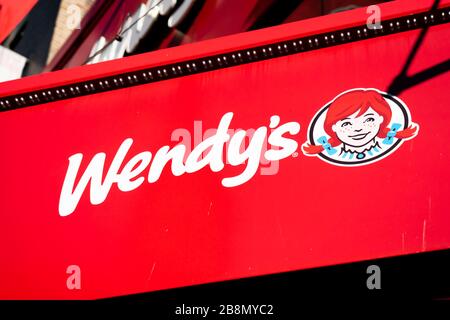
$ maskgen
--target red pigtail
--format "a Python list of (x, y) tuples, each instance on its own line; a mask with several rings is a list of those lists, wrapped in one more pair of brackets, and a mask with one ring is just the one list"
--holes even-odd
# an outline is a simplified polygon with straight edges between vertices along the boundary
[(306, 144), (303, 144), (302, 148), (305, 154), (313, 155), (321, 153), (324, 149), (321, 145), (312, 145), (308, 143), (304, 143)]
[[(395, 138), (402, 139), (406, 139), (414, 137), (417, 134), (418, 130), (418, 126), (414, 124), (412, 125), (410, 125), (407, 129), (399, 131), (396, 133)], [(391, 130), (388, 128), (384, 128), (379, 136), (382, 138), (386, 137), (388, 132)]]

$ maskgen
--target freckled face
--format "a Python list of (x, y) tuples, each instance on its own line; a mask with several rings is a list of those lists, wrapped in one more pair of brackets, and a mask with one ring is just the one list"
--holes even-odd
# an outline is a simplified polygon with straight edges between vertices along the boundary
[(337, 121), (337, 123), (332, 126), (332, 130), (336, 133), (340, 141), (347, 145), (355, 147), (360, 147), (365, 145), (374, 139), (377, 135), (380, 129), (380, 126), (384, 118), (371, 108), (369, 108), (366, 112), (358, 117), (357, 118), (358, 111), (342, 120)]

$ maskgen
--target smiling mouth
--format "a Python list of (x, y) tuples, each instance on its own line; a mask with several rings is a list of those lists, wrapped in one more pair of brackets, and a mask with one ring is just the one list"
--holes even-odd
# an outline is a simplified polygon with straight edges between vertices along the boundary
[(361, 140), (365, 138), (369, 133), (368, 131), (368, 133), (364, 133), (358, 134), (352, 136), (348, 136), (354, 140)]

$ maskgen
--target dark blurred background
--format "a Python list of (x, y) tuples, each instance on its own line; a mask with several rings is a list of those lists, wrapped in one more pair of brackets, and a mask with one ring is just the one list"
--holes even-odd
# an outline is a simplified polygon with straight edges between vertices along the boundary
[(374, 0), (38, 0), (0, 0), (0, 81), (16, 79), (24, 76), (119, 58), (127, 56), (246, 31), (258, 29), (353, 9), (383, 2)]

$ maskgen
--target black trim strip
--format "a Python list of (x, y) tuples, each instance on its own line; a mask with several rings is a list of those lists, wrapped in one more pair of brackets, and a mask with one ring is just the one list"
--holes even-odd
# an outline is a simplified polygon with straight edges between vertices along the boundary
[(0, 98), (0, 112), (32, 106), (48, 102), (63, 100), (96, 93), (103, 92), (186, 76), (239, 65), (310, 51), (373, 38), (432, 26), (450, 22), (450, 7), (446, 7), (384, 21), (381, 24), (381, 29), (368, 29), (365, 25), (284, 41), (237, 51), (232, 51), (224, 54), (207, 56), (200, 59), (194, 59), (172, 64), (164, 65), (92, 80), (54, 87), (49, 89), (34, 91)]

